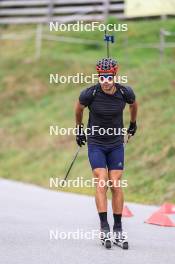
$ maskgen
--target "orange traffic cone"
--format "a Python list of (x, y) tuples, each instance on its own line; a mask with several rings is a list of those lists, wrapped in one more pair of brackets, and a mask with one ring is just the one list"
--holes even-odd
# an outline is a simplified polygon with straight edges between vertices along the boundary
[(159, 212), (168, 214), (172, 214), (175, 213), (175, 204), (168, 203), (164, 203), (159, 210)]
[(123, 209), (122, 216), (125, 217), (131, 217), (134, 215), (132, 213), (127, 206), (124, 206)]
[(175, 227), (175, 225), (168, 216), (164, 214), (159, 211), (158, 211), (154, 213), (153, 213), (150, 218), (148, 218), (145, 222), (149, 224), (153, 224), (163, 226), (171, 227)]

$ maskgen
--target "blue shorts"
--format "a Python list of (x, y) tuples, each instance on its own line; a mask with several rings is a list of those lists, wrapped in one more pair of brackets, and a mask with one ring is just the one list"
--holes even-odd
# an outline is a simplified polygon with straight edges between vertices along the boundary
[(92, 170), (96, 168), (106, 168), (109, 170), (123, 170), (124, 168), (124, 145), (122, 144), (116, 147), (109, 147), (91, 144), (89, 144), (88, 147), (88, 154), (89, 160)]

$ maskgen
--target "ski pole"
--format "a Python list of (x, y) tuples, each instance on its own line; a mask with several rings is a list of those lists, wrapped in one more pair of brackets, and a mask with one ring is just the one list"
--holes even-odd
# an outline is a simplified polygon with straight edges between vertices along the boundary
[(63, 187), (64, 183), (66, 180), (68, 176), (75, 161), (77, 157), (80, 150), (80, 148), (79, 146), (76, 152), (70, 165), (68, 169), (64, 179), (61, 186)]

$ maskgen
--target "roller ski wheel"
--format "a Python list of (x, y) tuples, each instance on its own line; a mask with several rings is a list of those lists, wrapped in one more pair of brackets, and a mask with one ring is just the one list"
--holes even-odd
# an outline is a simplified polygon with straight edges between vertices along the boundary
[(111, 249), (112, 245), (112, 242), (110, 236), (110, 229), (108, 225), (107, 227), (105, 227), (101, 228), (100, 235), (101, 242), (103, 246), (107, 249)]
[(128, 250), (129, 249), (129, 245), (127, 239), (126, 240), (126, 235), (124, 235), (123, 231), (120, 229), (115, 229), (113, 230), (114, 236), (114, 245), (115, 245), (125, 250)]
[(110, 239), (103, 239), (102, 241), (102, 245), (107, 249), (111, 249), (112, 245), (112, 243)]
[(128, 250), (129, 248), (129, 246), (128, 241), (115, 240), (114, 243), (116, 246), (120, 247), (125, 250)]

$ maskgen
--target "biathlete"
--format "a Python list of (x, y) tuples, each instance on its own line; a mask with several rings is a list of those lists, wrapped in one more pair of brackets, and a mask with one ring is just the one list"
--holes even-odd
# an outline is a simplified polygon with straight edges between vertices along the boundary
[[(128, 86), (124, 86), (115, 82), (115, 78), (118, 71), (118, 64), (115, 59), (105, 58), (98, 62), (96, 67), (98, 75), (99, 81), (96, 85), (87, 88), (82, 91), (76, 104), (75, 114), (76, 118), (76, 125), (78, 132), (76, 136), (77, 143), (81, 148), (87, 141), (88, 147), (88, 155), (90, 164), (92, 169), (93, 175), (97, 179), (95, 199), (100, 221), (100, 226), (102, 234), (104, 234), (103, 239), (104, 243), (106, 243), (106, 247), (111, 248), (111, 243), (108, 235), (110, 232), (110, 228), (107, 216), (107, 192), (108, 186), (100, 184), (101, 182), (105, 182), (109, 179), (113, 183), (121, 181), (124, 168), (124, 134), (121, 132), (124, 127), (123, 122), (123, 113), (126, 104), (129, 104), (130, 120), (130, 124), (127, 130), (128, 135), (133, 137), (136, 132), (137, 128), (136, 120), (138, 107), (133, 89)], [(122, 213), (124, 201), (124, 197), (121, 184), (114, 184), (110, 187), (112, 194), (112, 205), (114, 222), (113, 229), (116, 238), (115, 240), (117, 244), (123, 241), (124, 248), (129, 247), (123, 235), (122, 222)], [(83, 127), (83, 112), (87, 106), (89, 110), (89, 118), (87, 127), (92, 133), (85, 134)]]

